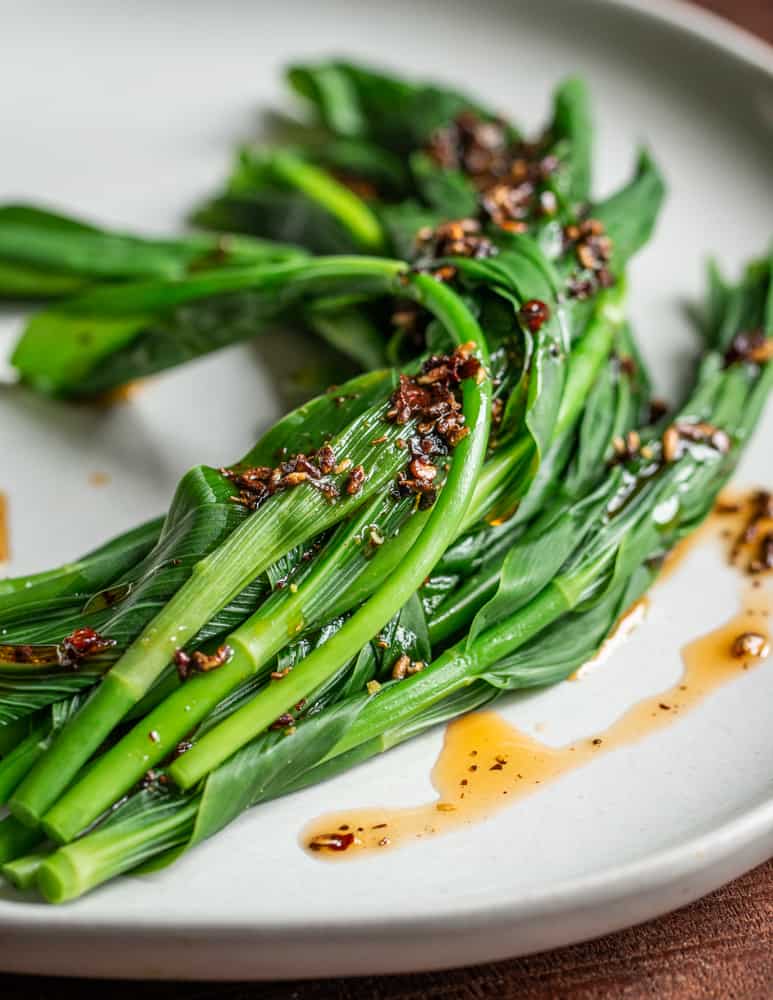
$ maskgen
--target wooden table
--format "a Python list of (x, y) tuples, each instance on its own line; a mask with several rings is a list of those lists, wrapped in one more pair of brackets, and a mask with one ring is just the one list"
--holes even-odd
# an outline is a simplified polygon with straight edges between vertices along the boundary
[[(0, 996), (5, 1000), (47, 1000), (63, 993), (85, 1000), (134, 1000), (139, 995), (144, 1000), (241, 1000), (258, 997), (262, 1000), (455, 1000), (490, 998), (528, 1000), (635, 1000), (771, 1000), (773, 996), (773, 859), (730, 885), (688, 907), (650, 923), (588, 943), (528, 957), (483, 966), (429, 974), (359, 979), (253, 984), (228, 984), (112, 983), (0, 976)], [(773, 43), (773, 0), (700, 0), (701, 5), (729, 18)]]

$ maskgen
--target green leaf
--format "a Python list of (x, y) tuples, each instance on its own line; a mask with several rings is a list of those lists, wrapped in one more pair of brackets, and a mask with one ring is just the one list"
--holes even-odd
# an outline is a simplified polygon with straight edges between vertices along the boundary
[(602, 370), (589, 396), (580, 421), (577, 448), (570, 473), (566, 479), (565, 486), (570, 495), (577, 495), (592, 482), (597, 480), (604, 463), (604, 458), (614, 432), (616, 404), (616, 377), (611, 366), (607, 365)]
[(146, 556), (158, 539), (163, 522), (163, 518), (158, 518), (122, 534), (77, 560), (52, 570), (17, 578), (0, 579), (0, 627), (26, 619), (41, 619), (50, 610), (79, 607), (95, 591), (106, 587)]
[(572, 613), (564, 617), (509, 656), (502, 659), (492, 668), (481, 675), (482, 680), (496, 688), (517, 690), (553, 684), (566, 678), (592, 658), (619, 618), (641, 595), (653, 580), (654, 572), (642, 566), (627, 582), (609, 591), (604, 598), (586, 611)]
[(586, 202), (590, 198), (591, 185), (592, 141), (593, 129), (588, 91), (584, 81), (578, 78), (571, 78), (561, 83), (554, 96), (554, 107), (551, 133), (555, 142), (563, 142), (562, 169), (559, 169), (558, 180), (562, 193), (572, 205), (577, 205)]
[(605, 200), (594, 204), (592, 214), (604, 224), (607, 234), (611, 237), (613, 249), (611, 264), (614, 275), (619, 275), (627, 262), (651, 237), (665, 194), (665, 184), (656, 163), (647, 151), (643, 150), (639, 155), (633, 179), (619, 191)]
[(590, 495), (568, 508), (563, 501), (557, 501), (533, 522), (509, 551), (502, 565), (496, 594), (478, 612), (469, 630), (467, 642), (471, 645), (480, 633), (509, 617), (539, 593), (556, 574), (572, 553), (579, 548), (600, 503), (606, 499), (605, 492)]
[(379, 655), (382, 677), (390, 677), (392, 668), (401, 655), (406, 655), (413, 661), (428, 662), (431, 657), (431, 650), (425, 614), (418, 594), (414, 594), (409, 600), (381, 631), (380, 638), (387, 645), (379, 647)]
[(460, 171), (451, 170), (440, 167), (424, 152), (416, 152), (411, 155), (410, 164), (418, 192), (431, 211), (436, 212), (445, 219), (459, 219), (478, 216), (478, 195), (470, 180)]
[(288, 735), (280, 731), (268, 732), (244, 747), (206, 778), (190, 846), (194, 845), (216, 833), (250, 806), (281, 793), (283, 789), (298, 781), (304, 773), (323, 760), (362, 709), (364, 702), (363, 698), (355, 698), (298, 724), (294, 733)]
[(310, 101), (320, 121), (334, 134), (352, 137), (364, 137), (399, 153), (408, 153), (425, 144), (435, 129), (446, 124), (464, 110), (472, 110), (486, 118), (496, 117), (466, 96), (452, 89), (424, 83), (414, 83), (347, 62), (331, 62), (314, 65), (295, 65), (287, 71), (288, 81), (295, 90)]
[(385, 338), (373, 322), (365, 309), (360, 306), (353, 296), (336, 296), (314, 300), (305, 311), (304, 317), (310, 328), (338, 351), (353, 360), (364, 370), (380, 369), (387, 365)]
[(294, 249), (252, 240), (195, 235), (169, 239), (149, 239), (102, 229), (30, 205), (0, 206), (0, 296), (24, 295), (40, 297), (69, 293), (93, 281), (150, 278), (181, 278), (192, 268), (277, 261), (298, 255)]

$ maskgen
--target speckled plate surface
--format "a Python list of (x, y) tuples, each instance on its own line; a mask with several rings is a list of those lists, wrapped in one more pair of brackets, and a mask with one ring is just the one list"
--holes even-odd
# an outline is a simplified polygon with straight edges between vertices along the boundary
[[(773, 229), (773, 59), (767, 48), (722, 23), (681, 6), (589, 0), (397, 2), (150, 2), (28, 2), (2, 5), (0, 198), (39, 198), (111, 223), (162, 232), (178, 226), (187, 208), (222, 176), (234, 141), (255, 129), (258, 106), (281, 99), (280, 66), (288, 59), (336, 52), (460, 83), (532, 126), (539, 123), (554, 82), (575, 71), (590, 80), (598, 118), (597, 191), (607, 191), (629, 171), (637, 141), (651, 142), (669, 179), (670, 198), (654, 242), (632, 267), (632, 310), (649, 358), (665, 389), (673, 385), (693, 349), (680, 312), (683, 300), (700, 292), (702, 261), (713, 250), (731, 267), (764, 247)], [(322, 865), (301, 852), (296, 838), (305, 821), (332, 807), (412, 804), (430, 797), (429, 773), (443, 736), (434, 732), (326, 785), (262, 807), (162, 874), (118, 881), (72, 905), (55, 910), (0, 891), (0, 969), (35, 972), (146, 977), (261, 978), (416, 970), (482, 961), (564, 944), (641, 921), (687, 902), (751, 867), (773, 852), (773, 664), (723, 687), (678, 724), (563, 777), (483, 825), (352, 864)], [(221, 463), (242, 452), (281, 407), (268, 362), (297, 357), (297, 347), (280, 337), (265, 348), (238, 347), (151, 382), (131, 403), (105, 412), (45, 402), (15, 388), (0, 388), (0, 488), (10, 496), (13, 571), (34, 570), (71, 557), (101, 539), (163, 509), (182, 470), (198, 461)], [(504, 716), (553, 746), (599, 731), (640, 697), (668, 687), (680, 673), (679, 647), (724, 619), (739, 597), (737, 582), (712, 547), (696, 548), (679, 571), (658, 589), (646, 625), (584, 681), (508, 702)], [(773, 485), (773, 410), (745, 457), (737, 481)], [(19, 315), (0, 313), (0, 355), (9, 346)]]

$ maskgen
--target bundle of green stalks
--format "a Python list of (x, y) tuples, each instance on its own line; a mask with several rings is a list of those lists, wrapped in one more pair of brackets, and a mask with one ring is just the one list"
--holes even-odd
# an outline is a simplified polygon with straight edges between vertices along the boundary
[[(254, 234), (217, 240), (220, 255), (194, 237), (162, 243), (106, 234), (24, 208), (0, 218), (0, 280), (43, 296), (63, 294), (67, 275), (79, 292), (32, 317), (13, 358), (30, 387), (63, 396), (86, 396), (262, 330), (268, 321), (298, 324), (332, 343), (365, 371), (285, 416), (241, 460), (219, 469), (198, 466), (183, 477), (165, 517), (135, 529), (65, 567), (0, 583), (0, 798), (10, 812), (0, 823), (0, 861), (6, 878), (55, 902), (72, 899), (122, 872), (159, 867), (210, 836), (255, 804), (325, 779), (507, 692), (559, 682), (595, 653), (623, 611), (651, 584), (666, 553), (707, 515), (749, 437), (770, 390), (773, 313), (770, 259), (753, 262), (738, 285), (726, 285), (714, 270), (702, 325), (703, 349), (691, 391), (670, 414), (653, 413), (651, 384), (625, 314), (625, 264), (651, 234), (664, 190), (657, 169), (643, 153), (631, 183), (603, 202), (590, 200), (590, 119), (584, 89), (576, 80), (559, 89), (550, 126), (535, 143), (460, 95), (337, 65), (292, 71), (291, 79), (316, 107), (316, 120), (296, 130), (292, 144), (243, 155), (225, 194), (199, 213), (200, 221)], [(115, 240), (113, 271), (88, 264), (100, 241)]]

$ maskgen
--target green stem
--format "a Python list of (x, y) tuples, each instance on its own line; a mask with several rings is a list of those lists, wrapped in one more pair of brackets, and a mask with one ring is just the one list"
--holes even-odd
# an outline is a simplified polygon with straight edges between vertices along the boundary
[(392, 283), (408, 268), (405, 263), (385, 258), (333, 255), (309, 260), (290, 261), (273, 265), (257, 265), (201, 273), (178, 281), (136, 282), (126, 286), (108, 286), (97, 288), (56, 307), (63, 313), (87, 316), (122, 317), (136, 317), (172, 309), (196, 300), (243, 291), (258, 292), (284, 292), (290, 288), (299, 294), (317, 286), (329, 288), (328, 282), (341, 282), (341, 290), (352, 290), (352, 282), (363, 281), (365, 290), (386, 294), (396, 291)]
[(7, 802), (12, 793), (37, 760), (45, 751), (47, 744), (47, 738), (51, 731), (51, 720), (47, 719), (37, 719), (32, 726), (28, 734), (0, 763), (0, 804)]
[(466, 638), (445, 652), (430, 666), (416, 675), (384, 688), (367, 706), (355, 720), (344, 738), (334, 749), (334, 755), (346, 752), (385, 730), (395, 727), (459, 689), (472, 683), (487, 669), (505, 656), (513, 652), (570, 609), (570, 605), (561, 588), (550, 585), (509, 619), (484, 633), (468, 648)]
[(0, 759), (6, 757), (30, 732), (35, 724), (42, 718), (42, 714), (35, 713), (34, 715), (26, 715), (0, 726)]
[[(626, 294), (625, 281), (621, 278), (614, 287), (599, 293), (591, 320), (586, 330), (572, 350), (568, 360), (568, 371), (551, 440), (555, 442), (571, 429), (579, 417), (601, 367), (611, 351), (616, 333), (624, 322), (622, 306)], [(485, 465), (476, 488), (475, 493), (461, 530), (465, 531), (484, 517), (498, 493), (511, 479), (519, 464), (527, 460), (534, 443), (529, 436), (521, 435), (511, 444), (496, 453)]]
[[(455, 448), (446, 484), (409, 556), (341, 629), (279, 684), (271, 686), (206, 734), (194, 747), (172, 764), (169, 774), (182, 788), (189, 788), (332, 675), (392, 617), (419, 586), (454, 537), (468, 505), (483, 463), (489, 427), (490, 405), (490, 382), (487, 377), (479, 386), (468, 380), (463, 385), (463, 409), (472, 433)], [(419, 274), (411, 279), (418, 301), (429, 306), (458, 343), (475, 342), (487, 363), (485, 343), (476, 322), (458, 297), (431, 278)]]
[[(282, 495), (277, 502), (268, 503), (233, 532), (222, 545), (194, 566), (191, 577), (125, 652), (78, 715), (62, 729), (48, 752), (39, 760), (8, 802), (12, 813), (26, 823), (36, 825), (115, 726), (148, 691), (176, 651), (190, 640), (208, 619), (237, 595), (248, 583), (289, 550), (347, 516), (383, 486), (398, 469), (401, 459), (398, 449), (382, 449), (385, 458), (356, 495), (343, 497), (337, 505), (330, 505), (317, 490), (299, 493), (304, 513), (302, 524), (298, 525), (298, 490)], [(324, 278), (369, 279), (392, 282), (403, 292), (399, 277), (406, 270), (403, 263), (372, 258), (323, 258), (304, 266), (293, 275), (302, 282)], [(370, 454), (373, 431), (369, 419), (361, 419), (357, 435), (348, 440), (349, 455)], [(461, 301), (453, 292), (446, 292), (454, 304), (444, 307), (457, 321), (459, 312), (477, 327)], [(418, 297), (422, 296), (422, 275), (406, 286)], [(382, 428), (382, 405), (374, 407), (372, 421)], [(287, 268), (273, 268), (274, 279), (280, 273), (287, 282)], [(390, 427), (386, 434), (399, 437), (400, 428)], [(434, 293), (427, 298), (442, 303), (445, 298)], [(224, 275), (214, 275), (202, 280), (210, 281)], [(244, 285), (249, 287), (249, 278), (241, 278)], [(262, 269), (261, 280), (269, 280)]]
[(394, 503), (377, 498), (341, 527), (310, 566), (297, 575), (295, 587), (274, 592), (226, 641), (232, 652), (230, 660), (216, 670), (195, 676), (181, 684), (147, 713), (122, 739), (98, 759), (88, 774), (72, 785), (43, 817), (42, 827), (57, 843), (70, 841), (135, 784), (151, 768), (168, 756), (228, 694), (250, 677), (262, 672), (276, 654), (302, 631), (330, 618), (329, 603), (338, 596), (336, 587), (342, 579), (371, 564), (361, 537), (372, 523), (389, 522), (390, 513), (394, 518)]
[(32, 890), (36, 886), (38, 872), (41, 864), (50, 856), (51, 851), (46, 849), (31, 852), (6, 863), (0, 866), (0, 873), (20, 891)]
[(452, 596), (453, 598), (447, 605), (441, 604), (428, 623), (429, 640), (432, 647), (457, 633), (468, 624), (477, 612), (495, 593), (499, 584), (502, 566), (506, 553), (503, 553), (502, 558), (496, 565), (486, 568), (465, 582)]
[(184, 843), (190, 836), (199, 806), (199, 798), (194, 798), (182, 807), (174, 809), (160, 818), (127, 831), (119, 825), (99, 830), (87, 837), (59, 849), (45, 859), (38, 869), (37, 878), (39, 888), (49, 902), (60, 903), (81, 895), (97, 885), (140, 864), (151, 856)]
[(558, 439), (574, 425), (583, 409), (601, 367), (610, 354), (616, 334), (625, 321), (623, 306), (626, 295), (626, 281), (622, 276), (613, 287), (599, 293), (592, 318), (581, 338), (573, 348), (569, 357), (567, 377), (559, 408), (552, 440)]
[(366, 252), (383, 252), (385, 242), (382, 227), (377, 217), (363, 200), (348, 188), (336, 180), (326, 171), (287, 152), (277, 153), (271, 156), (271, 170), (282, 182), (301, 191), (323, 207), (341, 223)]

